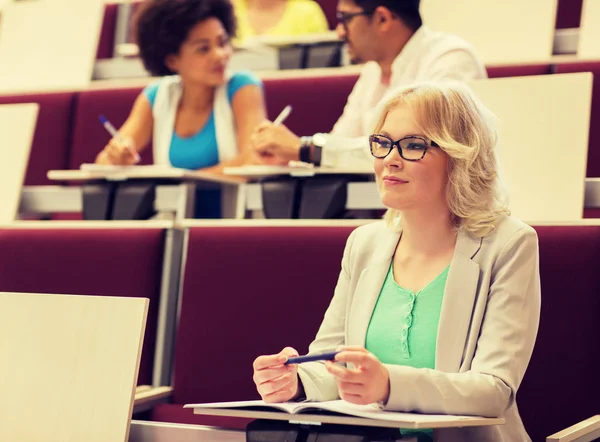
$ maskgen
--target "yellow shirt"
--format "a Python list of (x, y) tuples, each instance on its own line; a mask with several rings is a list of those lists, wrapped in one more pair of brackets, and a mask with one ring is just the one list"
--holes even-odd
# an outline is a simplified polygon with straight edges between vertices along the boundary
[[(285, 10), (281, 19), (276, 25), (260, 35), (279, 36), (287, 36), (326, 32), (329, 30), (327, 21), (323, 12), (319, 5), (314, 0), (286, 0), (286, 5)], [(237, 42), (243, 42), (246, 38), (258, 35), (250, 25), (247, 12), (247, 0), (233, 0), (237, 21)]]

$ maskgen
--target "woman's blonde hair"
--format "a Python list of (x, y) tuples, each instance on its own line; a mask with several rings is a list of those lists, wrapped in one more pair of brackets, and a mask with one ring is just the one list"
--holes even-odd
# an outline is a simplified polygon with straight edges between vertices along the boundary
[[(439, 145), (449, 156), (448, 179), (446, 190), (446, 199), (456, 228), (462, 228), (477, 237), (484, 237), (492, 232), (500, 216), (509, 214), (505, 192), (500, 179), (496, 154), (497, 134), (494, 122), (495, 117), (480, 101), (468, 87), (460, 82), (431, 82), (418, 84), (401, 89), (388, 99), (382, 106), (374, 133), (380, 133), (388, 114), (397, 106), (408, 106), (415, 114), (416, 121), (425, 136)], [(400, 213), (390, 208), (384, 217), (390, 227), (395, 228), (400, 218)]]

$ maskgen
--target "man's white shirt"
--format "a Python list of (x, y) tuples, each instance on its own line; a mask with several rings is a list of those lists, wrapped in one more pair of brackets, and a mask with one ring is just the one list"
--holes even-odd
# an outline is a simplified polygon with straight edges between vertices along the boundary
[(384, 101), (386, 96), (398, 88), (408, 86), (419, 81), (448, 80), (466, 81), (488, 77), (485, 67), (469, 43), (454, 35), (433, 31), (422, 25), (411, 38), (393, 62), (389, 85), (383, 84), (380, 66), (375, 61), (366, 63), (349, 97), (342, 115), (338, 120), (330, 134), (324, 134), (326, 143), (322, 152), (321, 166), (344, 168), (372, 167), (372, 159), (369, 152), (367, 136), (372, 132), (376, 119), (380, 103)]

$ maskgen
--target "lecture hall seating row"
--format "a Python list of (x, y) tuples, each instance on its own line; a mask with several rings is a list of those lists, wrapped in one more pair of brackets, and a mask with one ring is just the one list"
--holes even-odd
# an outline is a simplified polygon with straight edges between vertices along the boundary
[[(111, 58), (113, 54), (118, 7), (118, 3), (108, 3), (105, 8), (102, 28), (96, 58), (101, 59)], [(558, 5), (556, 24), (556, 29), (571, 28), (579, 27), (583, 0), (559, 0)], [(329, 24), (330, 29), (334, 29), (337, 23), (336, 14), (337, 0), (316, 0), (323, 10)], [(135, 5), (140, 2), (134, 2)]]
[[(27, 95), (0, 96), (0, 104), (11, 103), (36, 102), (40, 104), (40, 113), (31, 151), (25, 185), (38, 185), (53, 184), (46, 177), (47, 170), (77, 168), (83, 163), (92, 161), (108, 140), (109, 136), (98, 121), (98, 114), (105, 114), (117, 127), (123, 123), (135, 98), (140, 91), (140, 87), (109, 89), (93, 89), (77, 92), (42, 93)], [(306, 78), (264, 78), (264, 84), (268, 116), (273, 119), (288, 103), (295, 108), (286, 123), (297, 134), (308, 134), (330, 131), (341, 112), (357, 77), (355, 73), (337, 76), (325, 76)], [(600, 61), (571, 63), (515, 65), (488, 67), (490, 78), (590, 71), (600, 76)], [(593, 91), (587, 173), (587, 177), (600, 177), (600, 81), (596, 77)], [(152, 149), (147, 149), (142, 156), (142, 164), (150, 164), (152, 160)], [(587, 211), (587, 216), (594, 216), (593, 209)]]
[[(171, 369), (173, 393), (170, 403), (159, 403), (147, 412), (146, 418), (166, 422), (243, 427), (247, 421), (194, 415), (182, 406), (186, 403), (253, 399), (257, 397), (252, 380), (252, 361), (258, 354), (276, 352), (286, 345), (294, 346), (303, 354), (317, 330), (333, 292), (346, 239), (354, 227), (348, 224), (335, 226), (258, 223), (253, 225), (232, 222), (226, 226), (195, 221), (185, 226), (186, 234), (181, 237), (187, 251), (179, 300), (180, 312), (172, 342), (175, 350), (167, 365)], [(598, 347), (600, 303), (600, 222), (586, 222), (578, 225), (534, 226), (539, 236), (542, 297), (541, 324), (532, 360), (518, 394), (519, 408), (531, 437), (536, 441), (597, 413), (597, 399), (600, 394), (600, 382), (597, 375), (600, 354), (592, 349)], [(142, 297), (151, 299), (139, 378), (139, 384), (150, 384), (153, 374), (153, 359), (157, 336), (161, 279), (168, 228), (28, 228), (0, 228), (0, 291), (85, 294)]]

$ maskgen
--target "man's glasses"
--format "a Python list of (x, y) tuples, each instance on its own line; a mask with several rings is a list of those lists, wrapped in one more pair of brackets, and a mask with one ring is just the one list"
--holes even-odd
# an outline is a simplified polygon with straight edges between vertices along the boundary
[(337, 21), (345, 27), (347, 27), (347, 25), (352, 18), (363, 15), (367, 16), (372, 14), (372, 12), (364, 11), (365, 10), (357, 12), (352, 13), (348, 12), (339, 12), (339, 11), (336, 13), (336, 17)]
[(424, 157), (428, 147), (440, 147), (437, 143), (428, 140), (422, 137), (413, 135), (404, 137), (399, 140), (394, 141), (388, 136), (380, 134), (374, 134), (369, 137), (370, 150), (372, 155), (376, 158), (384, 158), (388, 156), (395, 146), (403, 160), (412, 161), (419, 161)]

